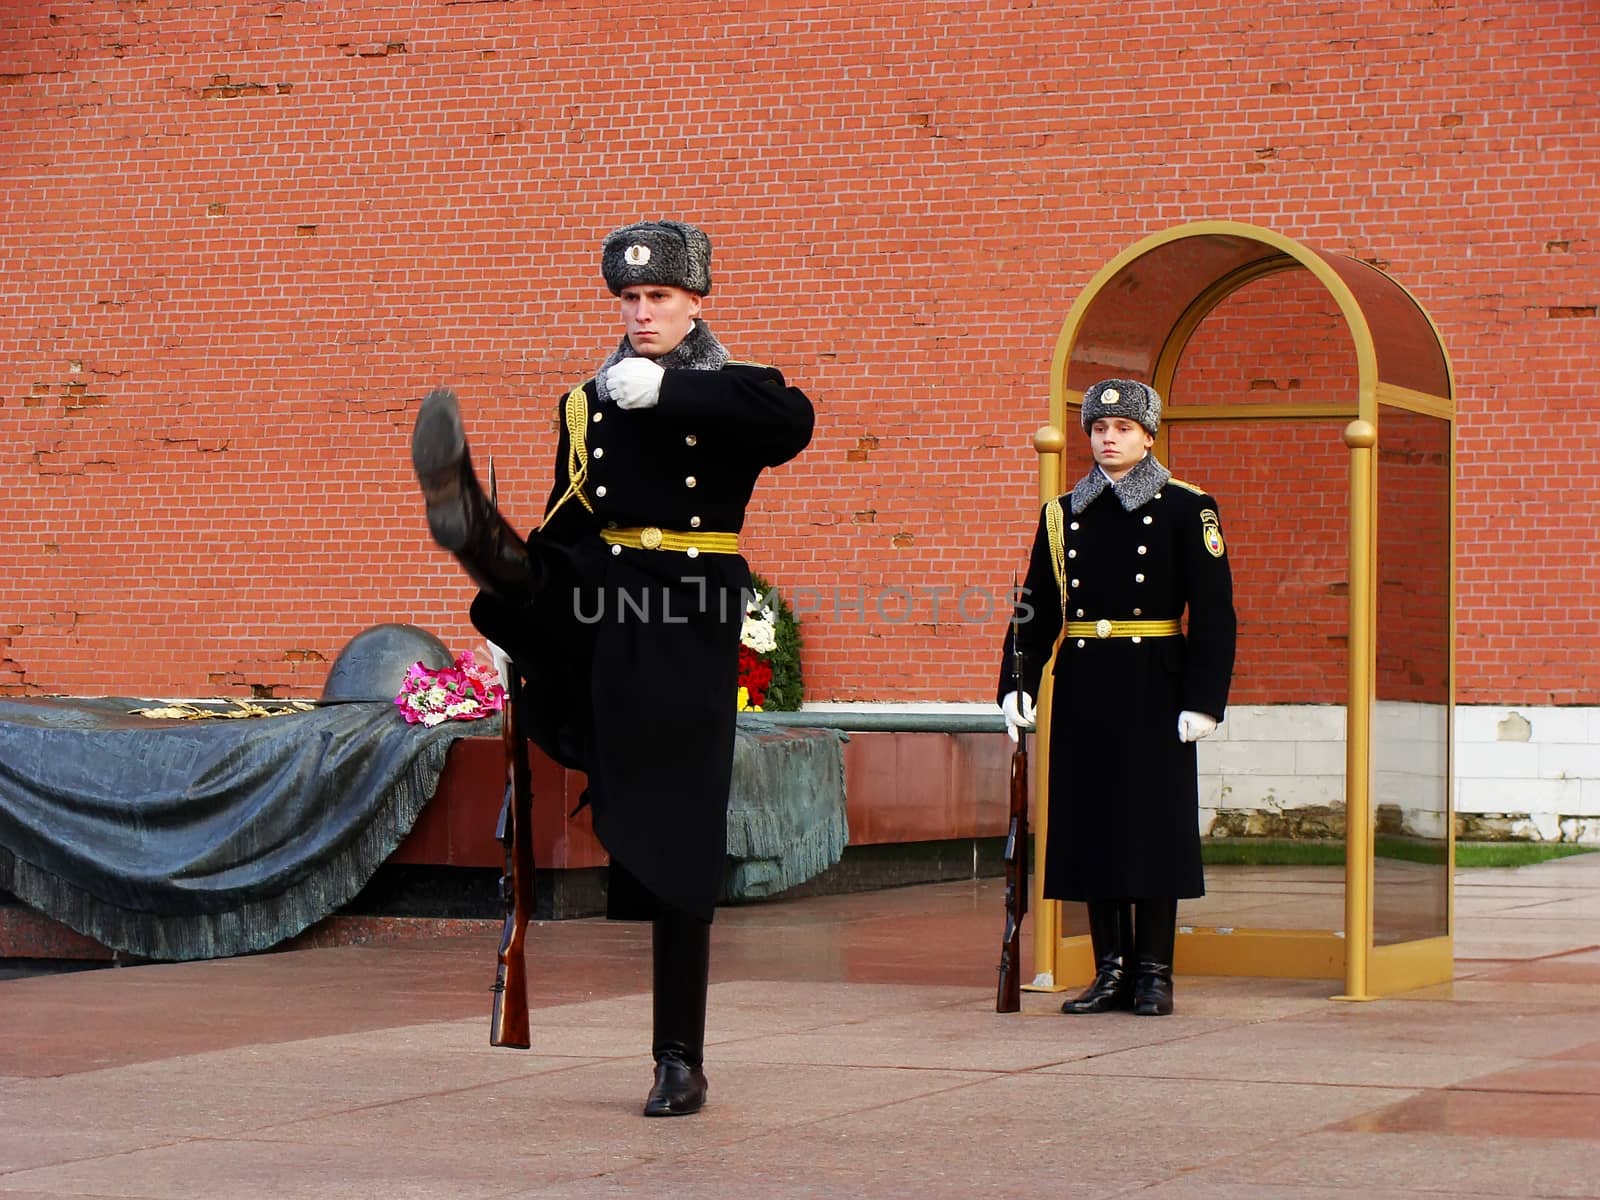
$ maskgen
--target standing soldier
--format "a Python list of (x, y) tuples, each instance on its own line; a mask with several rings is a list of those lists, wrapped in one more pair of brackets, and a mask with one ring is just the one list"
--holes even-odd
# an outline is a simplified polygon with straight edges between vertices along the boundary
[(1172, 969), (1178, 899), (1204, 895), (1198, 819), (1196, 741), (1212, 732), (1223, 716), (1234, 662), (1236, 625), (1230, 570), (1215, 500), (1199, 488), (1177, 479), (1150, 453), (1160, 421), (1161, 398), (1144, 383), (1111, 378), (1085, 391), (1080, 416), (1096, 464), (1068, 494), (1046, 503), (1041, 514), (1016, 625), (1025, 678), (1013, 680), (1008, 632), (998, 697), (1013, 739), (1033, 722), (1033, 699), (1057, 639), (1047, 792), (1049, 809), (1043, 896), (1086, 903), (1097, 974), (1090, 988), (1062, 1004), (1062, 1013), (1078, 1014), (1130, 1009), (1141, 1016), (1172, 1012)]
[(808, 444), (813, 425), (813, 406), (774, 368), (735, 362), (699, 315), (710, 286), (710, 241), (695, 225), (660, 220), (618, 228), (602, 244), (601, 273), (619, 303), (625, 336), (592, 377), (559, 402), (555, 476), (542, 525), (525, 541), (501, 518), (477, 484), (454, 396), (437, 390), (422, 401), (411, 449), (433, 538), (454, 555), (480, 590), (470, 612), (475, 626), (510, 655), (523, 677), (529, 735), (556, 760), (586, 772), (594, 828), (610, 858), (607, 916), (652, 921), (654, 1081), (643, 1111), (649, 1117), (698, 1112), (707, 1097), (703, 1061), (711, 921), (726, 869), (726, 825), (735, 733), (739, 638), (751, 574), (739, 550), (739, 534), (758, 474), (794, 457)]

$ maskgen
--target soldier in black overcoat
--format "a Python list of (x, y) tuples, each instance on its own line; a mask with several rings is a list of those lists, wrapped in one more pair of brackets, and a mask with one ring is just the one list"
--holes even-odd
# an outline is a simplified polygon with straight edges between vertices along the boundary
[(447, 391), (424, 398), (413, 435), (413, 456), (434, 540), (453, 553), (480, 588), (470, 613), (477, 628), (510, 656), (523, 677), (527, 732), (552, 758), (587, 773), (586, 801), (609, 859), (608, 917), (652, 920), (654, 1081), (643, 1109), (648, 1116), (684, 1115), (701, 1109), (707, 1088), (703, 1065), (710, 926), (726, 868), (726, 824), (735, 735), (739, 638), (752, 576), (738, 546), (747, 507), (760, 472), (791, 459), (807, 445), (814, 425), (812, 403), (774, 368), (734, 361), (699, 314), (710, 287), (710, 241), (695, 225), (653, 220), (614, 230), (601, 247), (601, 274), (620, 304), (625, 336), (592, 377), (560, 399), (554, 480), (540, 527), (524, 541), (498, 513), (475, 479), (457, 403)]
[[(1032, 707), (1047, 661), (1054, 657), (1043, 896), (1086, 903), (1097, 972), (1092, 985), (1061, 1008), (1074, 1014), (1130, 1009), (1141, 1016), (1172, 1012), (1172, 968), (1178, 900), (1204, 895), (1198, 816), (1196, 745), (1223, 719), (1235, 654), (1236, 626), (1230, 569), (1217, 502), (1201, 488), (1175, 478), (1151, 453), (1162, 404), (1154, 389), (1140, 382), (1110, 378), (1085, 390), (1080, 416), (1096, 463), (1070, 492), (1043, 505), (1012, 633), (1008, 633), (997, 696), (1013, 739), (1033, 722)], [(1013, 638), (1022, 651), (1023, 678), (1016, 680), (1011, 657)]]

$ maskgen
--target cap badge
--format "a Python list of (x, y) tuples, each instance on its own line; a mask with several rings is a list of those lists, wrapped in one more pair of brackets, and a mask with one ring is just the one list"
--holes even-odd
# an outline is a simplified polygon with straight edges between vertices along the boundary
[(635, 243), (628, 246), (625, 252), (624, 259), (630, 266), (642, 266), (648, 264), (651, 258), (651, 250), (647, 245), (640, 243)]
[(1100, 396), (1100, 402), (1107, 406), (1113, 406), (1117, 404), (1120, 399), (1120, 392), (1115, 388), (1103, 391)]

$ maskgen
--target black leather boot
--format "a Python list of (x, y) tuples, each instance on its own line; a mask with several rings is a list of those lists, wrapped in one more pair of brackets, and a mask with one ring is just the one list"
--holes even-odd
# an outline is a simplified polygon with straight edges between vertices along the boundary
[(1176, 924), (1177, 902), (1175, 898), (1140, 898), (1134, 906), (1134, 927), (1135, 985), (1133, 1007), (1135, 1014), (1144, 1016), (1169, 1015), (1173, 1010), (1173, 965)]
[(1076, 997), (1063, 1003), (1060, 1010), (1064, 1014), (1089, 1014), (1132, 1009), (1134, 1000), (1134, 983), (1130, 966), (1133, 938), (1131, 906), (1125, 901), (1092, 901), (1087, 904), (1090, 934), (1098, 973), (1090, 986)]
[(655, 1076), (642, 1113), (648, 1117), (688, 1115), (699, 1111), (706, 1101), (708, 1084), (702, 1068), (709, 970), (710, 924), (680, 910), (663, 909), (653, 922), (653, 1028), (652, 1051), (655, 1061)]
[(423, 493), (430, 530), (435, 541), (456, 557), (476, 585), (482, 590), (517, 603), (526, 603), (537, 581), (527, 545), (498, 513), (493, 500), (482, 492), (473, 469), (456, 398), (450, 390), (437, 387), (422, 400), (413, 432), (411, 447), (414, 469)]

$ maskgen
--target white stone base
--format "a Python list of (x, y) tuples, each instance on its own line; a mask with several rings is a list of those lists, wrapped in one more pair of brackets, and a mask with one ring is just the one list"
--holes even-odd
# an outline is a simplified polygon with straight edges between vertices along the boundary
[[(1454, 763), (1457, 826), (1473, 837), (1600, 844), (1600, 708), (1460, 706), (1455, 710)], [(1255, 812), (1265, 818), (1320, 808), (1336, 810), (1342, 823), (1345, 762), (1345, 711), (1343, 706), (1232, 706), (1218, 731), (1199, 744), (1201, 831), (1210, 834), (1222, 815)], [(1420, 836), (1439, 837), (1444, 833), (1442, 775), (1443, 711), (1433, 706), (1380, 702), (1374, 719), (1375, 795), (1380, 824)]]

